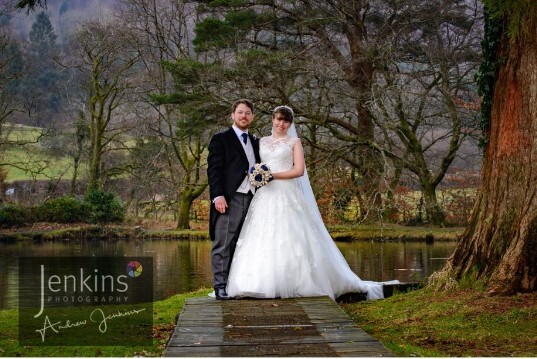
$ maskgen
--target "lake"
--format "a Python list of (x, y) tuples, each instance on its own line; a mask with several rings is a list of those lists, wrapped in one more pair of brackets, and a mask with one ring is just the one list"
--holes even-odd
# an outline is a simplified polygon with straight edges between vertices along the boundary
[[(9, 244), (0, 244), (0, 309), (15, 308), (18, 302), (18, 257), (97, 256), (108, 256), (129, 257), (152, 256), (154, 265), (154, 300), (160, 300), (181, 293), (212, 286), (212, 277), (210, 261), (211, 241), (148, 240), (111, 240), (105, 241), (88, 239), (83, 241), (47, 242), (38, 243), (24, 242)], [(395, 279), (402, 281), (418, 281), (426, 277), (443, 266), (456, 247), (456, 242), (437, 242), (430, 244), (419, 242), (376, 242), (360, 241), (337, 244), (353, 271), (363, 280), (385, 281)]]

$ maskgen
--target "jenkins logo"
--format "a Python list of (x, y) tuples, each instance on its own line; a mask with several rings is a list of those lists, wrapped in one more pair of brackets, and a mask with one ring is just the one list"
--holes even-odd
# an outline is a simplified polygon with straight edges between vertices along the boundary
[(141, 264), (137, 261), (132, 260), (134, 261), (129, 262), (127, 266), (127, 272), (130, 277), (138, 277), (142, 274), (143, 268)]
[(152, 257), (140, 257), (136, 258), (87, 256), (85, 257), (19, 257), (19, 341), (31, 345), (121, 345), (133, 339), (152, 341), (153, 261)]

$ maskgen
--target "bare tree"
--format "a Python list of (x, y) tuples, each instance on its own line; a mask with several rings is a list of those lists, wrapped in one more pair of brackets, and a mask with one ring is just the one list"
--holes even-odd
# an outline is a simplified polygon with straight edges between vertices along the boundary
[[(177, 228), (189, 228), (190, 209), (193, 201), (203, 193), (208, 184), (202, 170), (205, 163), (206, 144), (208, 139), (206, 122), (199, 126), (193, 126), (196, 122), (195, 117), (203, 116), (203, 111), (187, 106), (181, 106), (184, 102), (177, 102), (168, 95), (177, 91), (171, 69), (192, 55), (189, 29), (194, 19), (194, 7), (181, 1), (134, 0), (122, 2), (120, 17), (128, 30), (122, 32), (129, 45), (141, 54), (141, 65), (143, 66), (144, 86), (139, 90), (144, 102), (142, 109), (138, 113), (145, 123), (144, 129), (151, 131), (151, 135), (143, 134), (149, 139), (156, 135), (161, 146), (158, 156), (153, 156), (153, 161), (163, 161), (159, 163), (154, 162), (150, 165), (165, 169), (165, 177), (175, 192), (174, 199), (176, 203)], [(162, 188), (155, 195), (169, 192)], [(201, 105), (211, 107), (210, 103)], [(205, 99), (199, 98), (200, 103)], [(179, 92), (179, 96), (185, 95)]]
[(445, 216), (436, 196), (436, 188), (441, 183), (454, 160), (463, 141), (478, 128), (478, 115), (479, 101), (474, 79), (480, 59), (481, 21), (481, 7), (476, 3), (445, 3), (428, 4), (428, 9), (420, 12), (420, 24), (409, 24), (410, 30), (393, 37), (395, 43), (391, 54), (387, 53), (385, 66), (382, 71), (378, 71), (372, 106), (378, 133), (378, 142), (383, 151), (392, 161), (396, 172), (402, 168), (411, 172), (416, 178), (421, 188), (426, 212), (431, 223), (437, 225), (444, 225)]
[[(382, 207), (380, 201), (384, 180), (388, 166), (394, 169), (394, 174), (404, 168), (418, 174), (424, 190), (429, 214), (434, 223), (443, 223), (443, 214), (436, 201), (435, 190), (456, 154), (474, 114), (456, 103), (474, 101), (476, 92), (471, 83), (475, 65), (479, 59), (478, 33), (475, 24), (480, 14), (476, 1), (378, 1), (295, 1), (249, 2), (239, 4), (200, 7), (206, 10), (205, 20), (196, 25), (195, 47), (209, 58), (224, 65), (225, 81), (248, 81), (240, 84), (241, 90), (259, 102), (268, 104), (283, 103), (291, 105), (301, 117), (299, 122), (309, 144), (308, 165), (314, 168), (319, 157), (341, 158), (354, 168), (352, 172), (359, 189), (357, 194), (364, 216), (373, 208)], [(434, 163), (441, 152), (439, 143), (452, 142), (441, 164)], [(395, 120), (399, 126), (412, 122), (405, 136), (392, 125)], [(413, 163), (407, 159), (409, 150), (420, 152)], [(431, 127), (441, 127), (431, 139)], [(436, 167), (438, 171), (431, 175), (429, 170)], [(235, 72), (238, 78), (229, 80)], [(419, 110), (420, 100), (425, 109)]]
[[(0, 199), (5, 192), (2, 190), (4, 181), (7, 177), (7, 171), (5, 167), (10, 164), (5, 157), (5, 153), (8, 147), (13, 144), (9, 137), (13, 127), (13, 124), (8, 123), (8, 119), (17, 109), (18, 105), (17, 101), (15, 81), (20, 75), (22, 70), (21, 65), (21, 53), (17, 44), (12, 37), (11, 30), (8, 23), (2, 22), (0, 25), (0, 191)], [(11, 11), (9, 4), (2, 3), (0, 9), (0, 16)]]
[[(119, 30), (114, 24), (104, 23), (87, 23), (82, 25), (78, 31), (75, 43), (75, 66), (81, 73), (86, 84), (90, 143), (91, 143), (89, 166), (89, 188), (102, 188), (107, 174), (104, 169), (103, 154), (118, 148), (121, 136), (131, 130), (133, 126), (125, 115), (119, 117), (121, 108), (130, 101), (130, 97), (135, 87), (135, 75), (138, 70), (136, 66), (139, 62), (140, 54), (129, 46), (118, 37)], [(107, 169), (109, 173), (114, 169)], [(120, 144), (119, 149), (123, 148)]]
[[(279, 51), (291, 55), (283, 58), (282, 68), (269, 68), (276, 81), (286, 79), (272, 84), (277, 90), (272, 95), (263, 90), (255, 99), (262, 102), (272, 99), (290, 105), (306, 118), (338, 126), (347, 131), (346, 137), (355, 143), (366, 144), (374, 140), (374, 124), (369, 105), (374, 78), (377, 49), (368, 34), (370, 26), (384, 26), (378, 23), (372, 25), (370, 19), (371, 10), (376, 3), (361, 0), (345, 1), (296, 1), (246, 2), (242, 6), (228, 5), (205, 7), (208, 17), (196, 26), (196, 38), (194, 42), (198, 50), (208, 51), (211, 57), (220, 58), (227, 55), (225, 51), (217, 52), (221, 49), (233, 49), (238, 53), (252, 49), (271, 55)], [(354, 149), (358, 152), (355, 163), (364, 179), (364, 190), (377, 205), (381, 198), (377, 194), (382, 169), (378, 153), (367, 146), (360, 146)], [(336, 85), (336, 101), (318, 88), (325, 85)], [(299, 73), (304, 87), (292, 86)], [(327, 115), (332, 112), (345, 114), (345, 119)], [(244, 79), (243, 73), (239, 72), (239, 82)], [(228, 56), (233, 63), (238, 56)], [(323, 111), (317, 111), (320, 105)], [(314, 102), (315, 108), (309, 107)]]

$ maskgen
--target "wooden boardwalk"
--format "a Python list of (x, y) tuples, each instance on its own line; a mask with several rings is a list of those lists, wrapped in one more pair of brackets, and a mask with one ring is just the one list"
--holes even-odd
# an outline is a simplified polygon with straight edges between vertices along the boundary
[(348, 315), (328, 297), (280, 299), (250, 299), (219, 301), (209, 297), (187, 299), (178, 319), (177, 325), (163, 356), (188, 357), (294, 356), (322, 356), (331, 357), (342, 356), (365, 357), (395, 356), (378, 341), (356, 326)]

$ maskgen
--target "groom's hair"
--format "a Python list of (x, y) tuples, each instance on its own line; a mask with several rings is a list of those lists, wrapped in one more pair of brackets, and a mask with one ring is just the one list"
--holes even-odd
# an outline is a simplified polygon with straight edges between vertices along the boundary
[(246, 99), (239, 99), (241, 100), (237, 100), (232, 106), (232, 113), (234, 113), (237, 107), (241, 104), (243, 104), (249, 107), (253, 114), (254, 112), (254, 106), (252, 102)]

